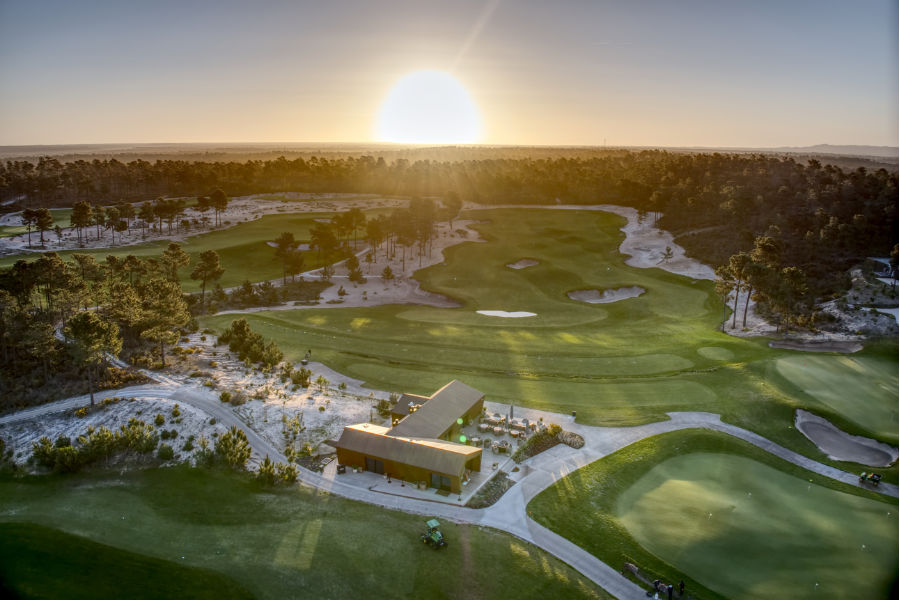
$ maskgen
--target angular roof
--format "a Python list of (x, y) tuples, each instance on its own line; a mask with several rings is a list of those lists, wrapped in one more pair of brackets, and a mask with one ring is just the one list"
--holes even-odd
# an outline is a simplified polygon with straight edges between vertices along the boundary
[(409, 414), (409, 404), (420, 405), (428, 401), (429, 397), (412, 394), (404, 393), (400, 397), (395, 405), (391, 409), (392, 414), (404, 415), (404, 416)]
[(389, 431), (388, 436), (401, 436), (427, 438), (437, 438), (454, 424), (458, 418), (467, 412), (480, 400), (484, 397), (483, 393), (455, 379), (436, 392), (417, 410), (406, 417)]
[(437, 439), (418, 438), (390, 435), (391, 428), (365, 423), (345, 426), (336, 447), (383, 459), (405, 464), (448, 475), (462, 475), (466, 462), (476, 455), (482, 453), (482, 449)]

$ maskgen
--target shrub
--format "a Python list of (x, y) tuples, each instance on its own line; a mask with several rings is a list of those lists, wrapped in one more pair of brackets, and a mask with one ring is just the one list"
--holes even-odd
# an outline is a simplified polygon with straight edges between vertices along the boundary
[(278, 480), (283, 483), (290, 484), (296, 482), (298, 475), (298, 471), (296, 466), (292, 464), (277, 463), (275, 467)]
[(231, 393), (227, 391), (223, 391), (222, 393), (221, 391), (219, 398), (221, 402), (226, 403), (231, 401), (232, 395)]
[(158, 458), (165, 461), (172, 460), (174, 457), (174, 451), (172, 447), (168, 444), (161, 444), (158, 450), (157, 454)]
[(228, 431), (219, 438), (216, 444), (216, 453), (231, 467), (237, 469), (243, 469), (246, 465), (251, 453), (250, 446), (244, 431), (233, 425)]
[(216, 455), (209, 446), (209, 440), (203, 436), (201, 436), (198, 442), (200, 448), (195, 453), (195, 465), (199, 467), (200, 466), (210, 467), (215, 463)]
[(71, 440), (68, 436), (59, 435), (55, 442), (55, 448), (61, 448), (69, 446), (73, 446)]
[(88, 413), (88, 407), (84, 407), (75, 411), (75, 416), (78, 418), (84, 418)]
[(165, 424), (165, 418), (162, 414), (158, 413), (155, 418), (154, 422), (157, 427), (159, 427)]
[(42, 436), (39, 441), (32, 444), (33, 452), (33, 458), (38, 464), (47, 468), (53, 468), (55, 464), (55, 449), (50, 439), (46, 436)]
[(274, 485), (276, 478), (275, 467), (267, 454), (264, 460), (260, 465), (257, 476), (257, 480), (265, 485)]
[(290, 376), (292, 384), (303, 386), (301, 387), (308, 387), (310, 384), (310, 378), (312, 373), (309, 369), (302, 367), (298, 370), (293, 370)]

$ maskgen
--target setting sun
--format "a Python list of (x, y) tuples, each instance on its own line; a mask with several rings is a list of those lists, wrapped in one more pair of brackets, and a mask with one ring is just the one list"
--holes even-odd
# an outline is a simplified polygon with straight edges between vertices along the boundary
[(481, 136), (481, 119), (478, 109), (465, 88), (450, 74), (438, 71), (419, 71), (406, 76), (396, 83), (381, 106), (376, 126), (376, 137), (378, 141), (404, 143), (447, 144), (479, 142)]

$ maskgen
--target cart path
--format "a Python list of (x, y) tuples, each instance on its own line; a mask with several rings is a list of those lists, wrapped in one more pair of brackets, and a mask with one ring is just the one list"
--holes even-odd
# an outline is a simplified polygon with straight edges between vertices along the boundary
[[(524, 462), (529, 472), (493, 505), (483, 509), (474, 509), (386, 494), (348, 484), (338, 479), (329, 479), (306, 469), (299, 469), (298, 479), (304, 484), (350, 499), (390, 509), (489, 527), (504, 531), (533, 544), (567, 563), (617, 598), (645, 598), (645, 590), (632, 582), (585, 550), (534, 521), (527, 515), (527, 504), (542, 491), (576, 470), (629, 445), (652, 436), (685, 429), (702, 428), (718, 431), (746, 441), (793, 464), (827, 477), (853, 485), (857, 484), (857, 476), (817, 462), (774, 443), (758, 434), (722, 422), (718, 414), (699, 412), (669, 413), (670, 420), (633, 427), (606, 428), (577, 424), (571, 416), (559, 415), (566, 429), (581, 434), (585, 439), (585, 446), (577, 450), (561, 444)], [(228, 426), (234, 425), (244, 430), (257, 459), (267, 455), (275, 462), (288, 462), (281, 452), (244, 422), (210, 390), (197, 385), (178, 384), (166, 377), (164, 382), (95, 393), (98, 402), (108, 396), (133, 396), (176, 400), (200, 409)], [(86, 406), (90, 396), (84, 395), (20, 411), (0, 417), (0, 424), (12, 423)], [(891, 497), (898, 497), (897, 485), (884, 483), (875, 490)]]

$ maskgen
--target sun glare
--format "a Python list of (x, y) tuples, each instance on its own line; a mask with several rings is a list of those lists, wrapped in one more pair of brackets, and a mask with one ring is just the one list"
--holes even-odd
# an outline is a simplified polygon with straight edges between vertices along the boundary
[(481, 118), (478, 110), (465, 88), (450, 74), (438, 71), (418, 71), (404, 77), (394, 86), (382, 105), (378, 117), (376, 136), (377, 141), (422, 144), (440, 144), (477, 143), (481, 136)]

